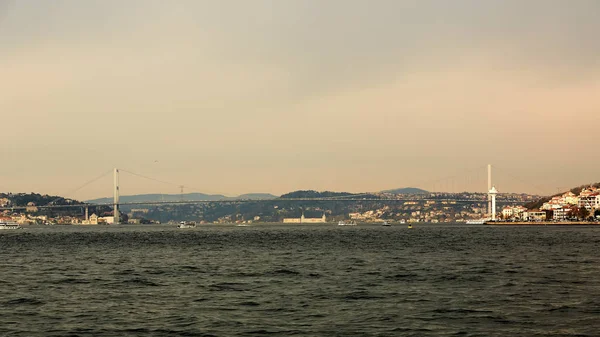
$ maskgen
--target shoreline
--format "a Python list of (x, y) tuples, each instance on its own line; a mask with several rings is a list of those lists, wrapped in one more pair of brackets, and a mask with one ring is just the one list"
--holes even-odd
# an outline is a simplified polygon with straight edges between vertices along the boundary
[(578, 221), (553, 222), (552, 221), (532, 222), (489, 222), (485, 222), (486, 225), (499, 226), (596, 226), (600, 225), (600, 222)]

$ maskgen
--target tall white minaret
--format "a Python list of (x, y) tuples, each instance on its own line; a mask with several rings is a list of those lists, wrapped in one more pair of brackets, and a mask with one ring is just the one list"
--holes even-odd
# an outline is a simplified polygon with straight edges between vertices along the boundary
[(496, 196), (498, 193), (497, 188), (496, 190), (495, 186), (489, 190), (488, 195), (491, 200), (491, 213), (492, 221), (495, 221), (496, 219)]
[(118, 208), (119, 202), (119, 172), (117, 168), (115, 168), (114, 171), (114, 192), (113, 190), (114, 202), (113, 206), (114, 212), (114, 224), (119, 224), (120, 222), (120, 213)]
[[(487, 191), (490, 191), (492, 188), (492, 165), (490, 164), (488, 164), (488, 182)], [(488, 210), (487, 214), (490, 215), (492, 214), (492, 199), (491, 197), (488, 193), (488, 205), (487, 210)]]

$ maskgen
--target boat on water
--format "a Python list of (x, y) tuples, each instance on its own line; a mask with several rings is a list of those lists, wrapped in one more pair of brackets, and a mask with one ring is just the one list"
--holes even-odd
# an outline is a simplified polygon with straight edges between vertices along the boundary
[(338, 226), (355, 226), (357, 225), (356, 222), (352, 221), (350, 222), (346, 222), (342, 220), (338, 222)]
[(473, 220), (468, 220), (467, 219), (466, 224), (471, 225), (481, 225), (485, 224), (486, 221), (489, 221), (489, 219), (471, 219)]
[(408, 227), (408, 229), (412, 229), (413, 228), (412, 224), (409, 224)]
[(19, 229), (23, 228), (18, 224), (13, 222), (7, 222), (1, 221), (0, 224), (0, 230), (9, 229)]
[(196, 227), (196, 223), (194, 222), (189, 222), (181, 221), (179, 225), (178, 224), (178, 228), (194, 228)]
[(242, 223), (240, 224), (235, 225), (238, 227), (247, 227), (250, 225)]
[(382, 226), (391, 226), (391, 224), (386, 221), (385, 220), (382, 224)]

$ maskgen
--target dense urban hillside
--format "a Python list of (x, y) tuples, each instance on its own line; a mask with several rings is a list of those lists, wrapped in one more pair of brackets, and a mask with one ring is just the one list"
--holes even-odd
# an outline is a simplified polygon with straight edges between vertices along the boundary
[[(26, 214), (31, 217), (64, 218), (84, 218), (84, 207), (71, 207), (75, 205), (83, 205), (83, 202), (76, 200), (59, 196), (48, 195), (44, 195), (36, 193), (0, 193), (0, 206), (7, 209), (0, 211), (0, 215), (7, 216), (22, 214)], [(95, 213), (101, 215), (105, 215), (112, 212), (111, 208), (107, 207), (88, 207), (89, 214)], [(70, 207), (46, 208), (37, 206), (68, 206)], [(13, 209), (14, 208), (20, 208), (22, 209)]]
[(49, 205), (71, 205), (82, 204), (82, 202), (75, 200), (59, 196), (43, 195), (36, 193), (19, 193), (15, 194), (11, 193), (0, 193), (0, 199), (4, 199), (9, 201), (10, 206), (19, 207), (23, 207), (29, 204), (33, 204), (38, 206)]
[[(551, 196), (541, 198), (538, 200), (531, 202), (525, 204), (524, 206), (528, 209), (539, 209), (545, 203), (549, 201), (554, 197), (559, 196), (564, 194), (566, 192), (562, 192)], [(596, 184), (592, 184), (582, 185), (568, 190), (576, 195), (579, 195), (584, 188), (589, 187), (593, 187), (600, 188), (600, 183), (594, 183)]]

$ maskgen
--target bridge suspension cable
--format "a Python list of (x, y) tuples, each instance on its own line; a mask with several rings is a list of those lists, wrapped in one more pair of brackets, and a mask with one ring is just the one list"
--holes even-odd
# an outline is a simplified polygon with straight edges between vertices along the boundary
[(95, 182), (106, 176), (111, 173), (112, 173), (112, 170), (108, 170), (95, 178), (72, 190), (66, 193), (62, 196), (55, 199), (49, 202), (49, 204), (52, 204), (57, 201), (63, 199), (68, 196), (70, 196), (74, 193)]
[[(421, 187), (426, 188), (431, 185), (434, 188), (429, 192), (452, 192), (450, 191), (437, 191), (435, 187), (439, 184), (444, 182), (448, 185), (450, 185), (453, 187), (450, 189), (454, 190), (454, 183), (457, 178), (464, 178), (465, 174), (469, 174), (475, 172), (479, 174), (486, 169), (487, 165), (471, 169), (467, 169), (459, 171), (452, 175), (434, 179), (423, 180), (411, 185), (414, 187)], [(464, 179), (470, 182), (473, 182), (472, 179)], [(447, 182), (451, 182), (450, 184)]]
[(508, 169), (496, 166), (493, 167), (498, 171), (498, 168), (501, 173), (505, 173), (508, 177), (526, 185), (527, 186), (532, 187), (539, 192), (544, 196), (548, 194), (547, 192), (548, 191), (543, 188), (537, 185), (523, 179), (511, 173)]
[[(126, 173), (145, 179), (168, 185), (175, 187), (180, 190), (180, 192), (183, 196), (183, 190), (184, 188), (196, 190), (197, 192), (201, 192), (203, 189), (196, 188), (192, 186), (185, 184), (180, 184), (154, 178), (144, 175), (123, 169), (118, 169), (122, 172)], [(215, 192), (209, 191), (203, 191), (207, 194), (221, 194)]]

